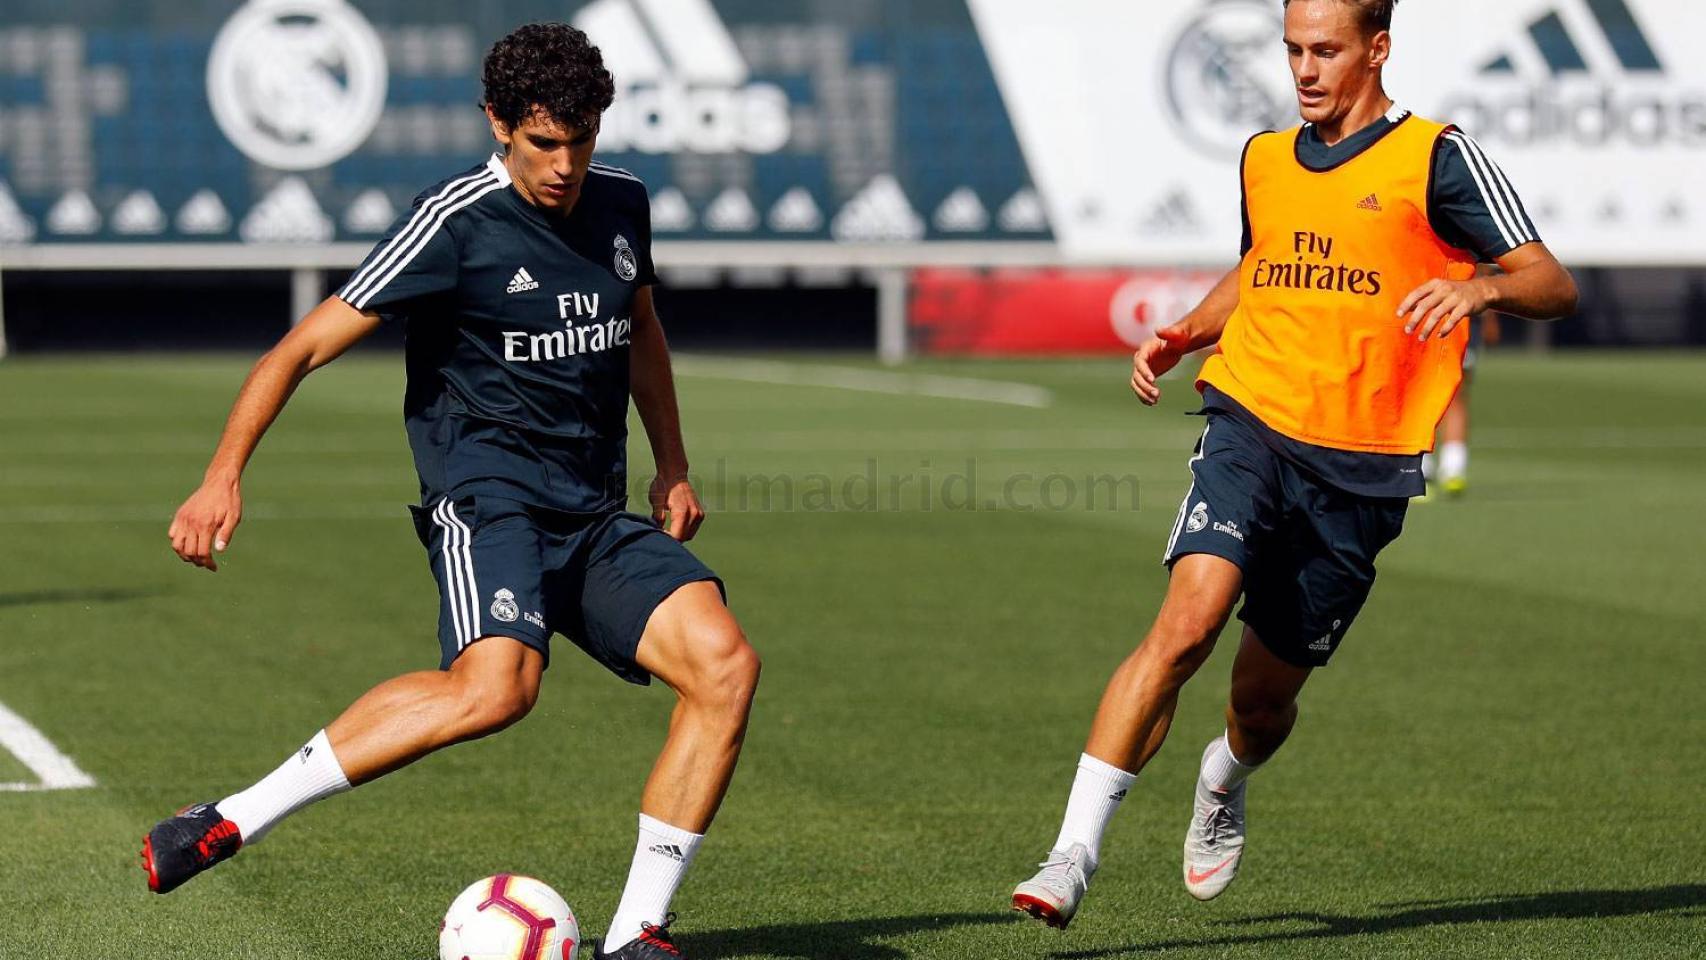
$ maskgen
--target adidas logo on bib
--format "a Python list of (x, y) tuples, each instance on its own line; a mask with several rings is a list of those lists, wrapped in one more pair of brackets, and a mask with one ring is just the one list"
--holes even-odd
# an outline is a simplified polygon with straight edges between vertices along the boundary
[(520, 268), (516, 273), (506, 289), (506, 293), (511, 294), (537, 289), (540, 285), (531, 276), (525, 268)]
[(1379, 212), (1383, 209), (1378, 200), (1377, 196), (1372, 193), (1356, 204), (1357, 209)]

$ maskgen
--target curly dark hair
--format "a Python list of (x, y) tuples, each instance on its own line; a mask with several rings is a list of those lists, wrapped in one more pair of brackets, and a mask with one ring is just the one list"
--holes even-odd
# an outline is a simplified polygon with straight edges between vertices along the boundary
[[(1370, 35), (1383, 31), (1390, 31), (1396, 0), (1338, 0), (1354, 9), (1365, 32)], [(1282, 6), (1288, 7), (1293, 0), (1284, 0)]]
[(483, 64), (484, 105), (512, 130), (538, 111), (564, 126), (596, 126), (599, 117), (614, 100), (614, 82), (598, 50), (584, 32), (566, 23), (549, 22), (525, 24), (494, 44)]

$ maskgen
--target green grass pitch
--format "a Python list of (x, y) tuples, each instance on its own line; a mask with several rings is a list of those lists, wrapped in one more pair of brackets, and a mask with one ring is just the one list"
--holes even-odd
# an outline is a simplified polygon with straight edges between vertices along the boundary
[[(1051, 842), (1089, 717), (1107, 674), (1145, 629), (1165, 585), (1158, 557), (1187, 480), (1184, 462), (1198, 429), (1186, 381), (1170, 379), (1161, 409), (1144, 410), (1128, 394), (1124, 361), (919, 364), (904, 372), (1029, 383), (1053, 391), (1046, 407), (837, 388), (844, 373), (807, 370), (794, 385), (729, 380), (727, 366), (688, 363), (680, 384), (688, 441), (712, 514), (694, 548), (728, 580), (734, 608), (767, 662), (746, 753), (720, 819), (678, 901), (680, 941), (693, 957), (835, 960), (1098, 960), (1102, 958), (1659, 958), (1706, 952), (1706, 711), (1700, 706), (1706, 665), (1706, 354), (1493, 355), (1477, 382), (1472, 489), (1462, 502), (1416, 505), (1345, 648), (1306, 690), (1294, 740), (1252, 783), (1250, 852), (1237, 885), (1206, 906), (1181, 889), (1179, 851), (1198, 750), (1220, 727), (1232, 635), (1184, 694), (1172, 737), (1110, 830), (1102, 871), (1075, 926), (1064, 936), (1009, 914), (1005, 898)], [(181, 804), (223, 796), (262, 775), (374, 681), (435, 664), (435, 589), (402, 505), (416, 494), (400, 420), (401, 362), (373, 354), (348, 358), (311, 378), (260, 449), (244, 487), (249, 514), (217, 576), (188, 568), (168, 553), (166, 519), (198, 480), (247, 358), (10, 358), (0, 371), (0, 699), (99, 782), (88, 790), (0, 793), (0, 958), (433, 958), (438, 917), (463, 885), (498, 870), (535, 874), (566, 894), (588, 938), (603, 932), (628, 864), (639, 788), (664, 731), (668, 692), (625, 686), (564, 645), (533, 715), (517, 727), (308, 810), (235, 860), (165, 899), (147, 893), (136, 855), (145, 828)], [(1085, 505), (1086, 477), (1131, 474), (1138, 509)], [(870, 473), (879, 478), (926, 475), (866, 511)], [(751, 477), (796, 479), (764, 509)], [(970, 460), (978, 509), (943, 509), (939, 494), (962, 500)], [(23, 766), (0, 750), (0, 782), (30, 779)]]

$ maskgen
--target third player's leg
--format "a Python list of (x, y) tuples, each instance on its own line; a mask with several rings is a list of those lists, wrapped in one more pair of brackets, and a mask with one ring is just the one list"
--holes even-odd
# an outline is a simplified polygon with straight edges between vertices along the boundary
[(642, 813), (693, 833), (703, 833), (713, 819), (730, 782), (745, 733), (749, 711), (759, 677), (760, 663), (713, 581), (697, 581), (678, 588), (655, 609), (648, 620), (635, 655), (636, 663), (671, 687), (678, 697), (665, 743), (642, 795)]
[(1187, 554), (1174, 563), (1167, 593), (1158, 616), (1140, 645), (1115, 671), (1098, 708), (1085, 752), (1121, 770), (1136, 773), (1155, 754), (1166, 735), (1181, 688), (1207, 658), (1243, 587), (1240, 567), (1225, 558), (1208, 554)]

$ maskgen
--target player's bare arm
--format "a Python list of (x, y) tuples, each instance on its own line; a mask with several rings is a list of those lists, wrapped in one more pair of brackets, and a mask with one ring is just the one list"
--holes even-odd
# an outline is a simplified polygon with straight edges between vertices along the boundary
[(215, 554), (226, 549), (241, 518), (240, 476), (256, 446), (302, 380), (312, 371), (328, 363), (373, 331), (380, 321), (377, 313), (364, 313), (333, 296), (316, 307), (253, 367), (234, 403), (220, 441), (199, 488), (178, 509), (168, 531), (173, 549), (182, 560), (211, 571), (218, 570)]
[(1157, 329), (1154, 337), (1140, 346), (1133, 356), (1132, 390), (1145, 405), (1155, 406), (1161, 396), (1157, 379), (1173, 368), (1185, 355), (1216, 343), (1239, 301), (1239, 269), (1233, 268), (1216, 284), (1195, 309), (1173, 324)]
[(1501, 274), (1479, 275), (1464, 281), (1437, 279), (1424, 284), (1409, 294), (1398, 309), (1399, 316), (1405, 318), (1404, 332), (1425, 341), (1431, 334), (1446, 338), (1461, 321), (1488, 309), (1536, 320), (1552, 320), (1574, 312), (1579, 295), (1573, 278), (1542, 242), (1519, 246), (1498, 259)]
[(681, 434), (679, 411), (666, 339), (656, 311), (650, 286), (639, 290), (634, 303), (630, 359), (631, 393), (651, 445), (656, 471), (648, 493), (654, 521), (662, 525), (671, 537), (684, 542), (693, 538), (706, 514), (688, 478), (689, 467)]

